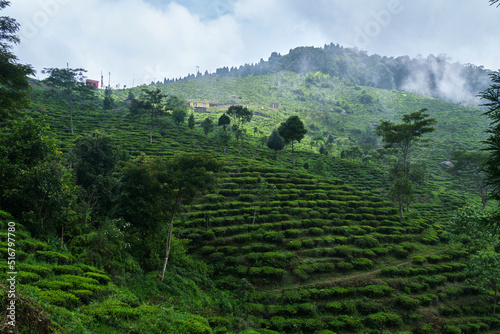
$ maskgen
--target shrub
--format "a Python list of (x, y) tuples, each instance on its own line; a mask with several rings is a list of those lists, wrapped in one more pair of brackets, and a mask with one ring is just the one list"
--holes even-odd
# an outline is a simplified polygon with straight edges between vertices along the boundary
[(396, 258), (401, 259), (406, 259), (409, 255), (409, 251), (404, 248), (400, 246), (393, 246), (392, 253)]
[(368, 235), (364, 235), (363, 237), (357, 238), (354, 244), (355, 244), (355, 246), (362, 248), (371, 248), (378, 247), (379, 245), (379, 243), (377, 239), (372, 236)]
[(385, 327), (400, 327), (403, 323), (401, 317), (395, 314), (382, 312), (371, 314), (364, 318), (364, 321), (367, 326), (372, 328), (379, 329)]
[(61, 263), (65, 264), (72, 263), (74, 259), (73, 256), (60, 253), (52, 251), (36, 251), (36, 256), (42, 260), (49, 262)]
[(445, 334), (461, 334), (462, 332), (462, 330), (458, 327), (453, 325), (447, 324), (445, 324), (442, 329), (442, 332)]
[(294, 239), (300, 236), (301, 234), (301, 230), (297, 229), (289, 229), (284, 231), (285, 237), (288, 238)]
[(79, 267), (72, 265), (57, 265), (52, 267), (52, 271), (57, 274), (61, 275), (66, 274), (73, 274), (78, 275), (83, 274), (83, 270)]
[(372, 268), (374, 264), (373, 261), (366, 258), (361, 258), (359, 259), (352, 262), (352, 263), (354, 266), (354, 268), (362, 270), (364, 269), (368, 269)]
[(324, 230), (322, 228), (316, 227), (312, 227), (308, 229), (308, 234), (314, 236), (320, 236), (324, 234)]
[(86, 272), (85, 274), (84, 272), (84, 276), (97, 280), (100, 284), (104, 284), (108, 283), (111, 279), (107, 276), (99, 273), (90, 272)]
[(286, 247), (291, 249), (298, 250), (302, 248), (302, 242), (299, 240), (293, 240), (289, 242), (288, 242), (286, 246)]
[(358, 312), (364, 315), (366, 315), (379, 312), (384, 310), (384, 305), (375, 302), (369, 301), (363, 301), (357, 303), (357, 308)]
[(38, 296), (45, 301), (49, 303), (57, 306), (61, 306), (67, 308), (71, 308), (76, 307), (79, 303), (79, 299), (75, 295), (71, 293), (58, 290), (52, 290), (48, 291), (41, 291)]
[(330, 312), (334, 314), (340, 314), (342, 309), (342, 303), (340, 302), (330, 302), (325, 305), (325, 308)]
[(428, 260), (425, 257), (421, 256), (414, 256), (412, 259), (412, 263), (419, 265), (425, 264), (424, 263)]
[(36, 274), (37, 273), (25, 272), (18, 272), (17, 274), (17, 278), (21, 284), (26, 284), (38, 281), (40, 279), (40, 275)]
[(354, 265), (352, 263), (345, 261), (341, 262), (338, 262), (336, 265), (337, 271), (344, 273), (350, 272), (350, 271), (354, 269)]
[(313, 315), (317, 313), (317, 306), (311, 303), (301, 303), (303, 304), (299, 304), (298, 307), (299, 311), (303, 314), (309, 315)]
[(101, 303), (92, 304), (88, 306), (83, 306), (82, 311), (86, 314), (90, 315), (94, 317), (100, 321), (110, 326), (118, 326), (123, 323), (124, 320), (135, 319), (140, 316), (141, 312), (138, 308), (133, 308), (126, 304), (116, 299), (111, 298), (105, 300)]
[(398, 296), (395, 300), (395, 304), (400, 307), (404, 309), (411, 310), (413, 310), (419, 307), (420, 303), (418, 299), (414, 299), (408, 296), (404, 295), (402, 296)]
[(357, 291), (361, 294), (370, 297), (378, 298), (390, 296), (394, 290), (394, 289), (388, 286), (384, 285), (369, 285), (367, 286), (358, 288)]
[(298, 277), (303, 280), (307, 280), (309, 277), (309, 275), (302, 269), (297, 268), (293, 270), (293, 274), (297, 276)]
[(428, 306), (432, 304), (432, 303), (438, 299), (438, 297), (434, 294), (424, 294), (420, 299), (420, 304), (423, 306)]

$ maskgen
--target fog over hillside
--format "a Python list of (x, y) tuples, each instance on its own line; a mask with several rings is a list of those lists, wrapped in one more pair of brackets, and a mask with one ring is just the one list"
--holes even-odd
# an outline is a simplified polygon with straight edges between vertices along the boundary
[(345, 48), (333, 43), (322, 48), (308, 47), (300, 47), (290, 50), (288, 54), (284, 55), (274, 52), (266, 61), (262, 59), (257, 64), (245, 64), (238, 67), (226, 67), (218, 68), (214, 73), (203, 73), (191, 74), (183, 78), (171, 79), (156, 82), (156, 84), (166, 84), (181, 80), (191, 80), (203, 77), (244, 77), (255, 75), (274, 73), (281, 71), (290, 71), (302, 74), (319, 71), (338, 78), (347, 84), (354, 85), (369, 86), (386, 89), (393, 89), (412, 92), (431, 97), (462, 104), (480, 104), (477, 94), (488, 87), (490, 70), (471, 64), (460, 64), (443, 55), (411, 58), (407, 56), (391, 57), (381, 56), (377, 54), (369, 55), (364, 51), (353, 48)]

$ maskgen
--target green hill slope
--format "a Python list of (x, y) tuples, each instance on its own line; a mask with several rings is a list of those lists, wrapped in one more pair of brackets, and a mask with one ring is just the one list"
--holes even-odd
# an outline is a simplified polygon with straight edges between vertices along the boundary
[[(184, 123), (176, 127), (168, 116), (153, 133), (153, 144), (145, 127), (129, 118), (127, 97), (130, 91), (139, 96), (139, 89), (113, 91), (117, 108), (103, 112), (101, 99), (79, 101), (74, 117), (75, 135), (101, 130), (110, 134), (125, 160), (142, 152), (167, 159), (177, 153), (209, 152), (227, 165), (220, 190), (199, 198), (180, 215), (173, 226), (176, 239), (173, 264), (168, 267), (166, 284), (153, 277), (158, 273), (143, 273), (140, 269), (106, 273), (88, 261), (85, 239), (72, 244), (67, 252), (55, 243), (23, 237), (41, 249), (21, 248), (25, 253), (20, 291), (47, 313), (51, 328), (61, 332), (102, 333), (168, 332), (203, 333), (295, 333), (368, 332), (462, 333), (499, 330), (500, 319), (492, 314), (492, 296), (465, 286), (466, 253), (450, 241), (444, 227), (453, 210), (466, 204), (479, 202), (469, 184), (457, 182), (438, 166), (440, 161), (447, 160), (455, 149), (479, 149), (487, 123), (480, 110), (404, 92), (350, 85), (320, 73), (306, 74), (280, 73), (242, 78), (206, 78), (157, 86), (165, 92), (185, 98), (218, 102), (206, 112), (195, 113), (196, 127), (192, 132)], [(387, 169), (381, 157), (369, 156), (375, 147), (366, 147), (364, 159), (340, 159), (340, 153), (347, 147), (362, 144), (364, 138), (373, 138), (373, 128), (381, 120), (399, 120), (402, 115), (424, 108), (439, 122), (431, 145), (416, 152), (416, 157), (428, 161), (430, 177), (417, 191), (413, 212), (401, 222), (393, 203), (386, 199)], [(207, 117), (217, 121), (231, 103), (247, 105), (255, 114), (248, 126), (242, 155), (233, 141), (224, 155), (213, 133), (207, 136), (202, 133), (199, 123)], [(33, 81), (31, 114), (44, 114), (70, 164), (73, 141), (65, 102), (41, 83)], [(304, 120), (310, 132), (296, 148), (298, 169), (291, 171), (291, 156), (288, 148), (274, 161), (274, 153), (262, 145), (263, 138), (290, 115), (297, 115)], [(275, 187), (277, 193), (266, 199), (256, 190), (264, 182)], [(67, 264), (39, 256), (39, 251), (70, 259)], [(321, 155), (313, 138), (323, 137), (328, 155)], [(74, 329), (63, 330), (67, 323), (74, 323)]]

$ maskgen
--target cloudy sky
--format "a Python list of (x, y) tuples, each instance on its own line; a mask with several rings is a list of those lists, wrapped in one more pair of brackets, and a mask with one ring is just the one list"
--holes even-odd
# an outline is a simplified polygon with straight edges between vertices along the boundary
[(21, 62), (31, 64), (37, 71), (37, 75), (42, 79), (41, 68), (53, 67), (86, 68), (88, 78), (99, 80), (103, 71), (106, 85), (111, 72), (111, 85), (129, 86), (188, 75), (198, 70), (212, 72), (219, 67), (234, 66), (266, 60), (273, 51), (286, 55), (290, 49), (300, 46), (318, 46), (333, 43), (365, 50), (370, 54), (376, 53), (387, 56), (408, 55), (412, 57), (445, 54), (454, 61), (479, 65), (495, 70), (500, 68), (500, 44), (496, 34), (500, 16), (500, 8), (490, 6), (487, 0), (234, 0), (12, 0), (9, 8), (4, 10), (0, 15), (14, 17), (21, 25), (21, 44), (13, 49)]

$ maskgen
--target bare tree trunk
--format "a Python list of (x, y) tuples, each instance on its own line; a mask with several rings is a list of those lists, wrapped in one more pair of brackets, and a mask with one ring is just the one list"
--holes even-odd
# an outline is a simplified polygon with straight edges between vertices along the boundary
[(180, 189), (175, 203), (174, 208), (169, 225), (167, 233), (166, 245), (165, 250), (165, 256), (162, 273), (161, 280), (163, 282), (165, 274), (166, 268), (168, 262), (172, 236), (173, 227), (173, 223), (175, 216), (179, 203), (179, 199)]
[(167, 234), (166, 244), (165, 253), (165, 257), (162, 272), (161, 281), (163, 282), (165, 274), (166, 268), (168, 262), (170, 249), (171, 245), (171, 239), (173, 227), (173, 221), (175, 213), (172, 216), (169, 226)]
[(152, 145), (152, 129), (151, 127), (149, 132), (150, 138), (150, 142)]
[(295, 162), (294, 151), (293, 140), (291, 141), (292, 143), (292, 168), (294, 171), (295, 167)]

